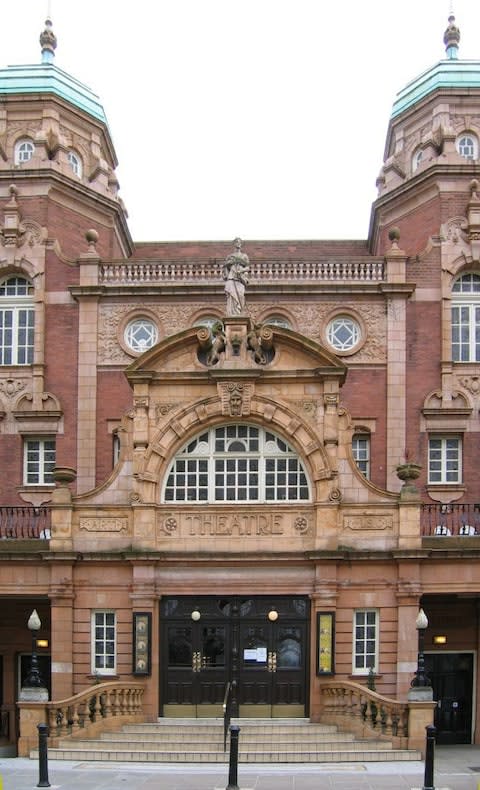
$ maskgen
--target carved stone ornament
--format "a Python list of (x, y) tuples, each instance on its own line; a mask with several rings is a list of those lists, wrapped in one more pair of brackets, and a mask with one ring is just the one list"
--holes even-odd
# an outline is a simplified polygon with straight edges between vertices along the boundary
[(477, 396), (480, 395), (480, 376), (470, 375), (472, 376), (464, 376), (459, 378), (459, 381), (462, 387), (468, 391), (473, 395)]
[(329, 494), (329, 500), (336, 503), (341, 501), (342, 499), (342, 494), (340, 490), (341, 489), (334, 487), (336, 488), (332, 488)]
[(155, 413), (155, 419), (157, 423), (161, 422), (166, 415), (175, 408), (179, 404), (170, 402), (164, 403), (166, 402), (156, 402), (154, 407)]
[(163, 521), (161, 525), (161, 529), (164, 534), (168, 535), (172, 535), (177, 529), (177, 521), (175, 517), (171, 516), (167, 516)]
[(21, 380), (10, 378), (0, 382), (0, 390), (3, 394), (9, 398), (12, 398), (20, 392), (26, 387), (26, 382)]
[(237, 417), (242, 416), (248, 416), (250, 413), (251, 400), (253, 393), (253, 385), (249, 383), (231, 382), (222, 383), (218, 384), (219, 393), (222, 404), (222, 414), (225, 416), (233, 416)]
[(468, 228), (468, 222), (466, 217), (462, 216), (456, 216), (451, 218), (442, 226), (441, 235), (444, 240), (453, 244), (458, 244), (460, 241), (467, 242), (467, 236), (466, 232)]
[(294, 528), (298, 533), (303, 535), (309, 533), (309, 523), (307, 517), (303, 516), (300, 516), (295, 519), (294, 524)]

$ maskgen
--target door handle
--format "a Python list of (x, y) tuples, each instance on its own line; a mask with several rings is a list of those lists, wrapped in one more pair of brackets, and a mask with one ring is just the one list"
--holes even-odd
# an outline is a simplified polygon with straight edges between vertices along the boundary
[(192, 670), (195, 674), (196, 673), (200, 672), (202, 667), (202, 656), (200, 651), (194, 651), (192, 657)]
[(267, 666), (268, 672), (272, 673), (276, 673), (277, 665), (277, 657), (276, 652), (272, 651), (271, 650), (268, 654), (267, 661)]

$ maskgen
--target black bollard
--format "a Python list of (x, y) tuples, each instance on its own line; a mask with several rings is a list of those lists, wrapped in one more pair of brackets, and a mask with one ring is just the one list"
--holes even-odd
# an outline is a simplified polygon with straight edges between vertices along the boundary
[(424, 783), (423, 790), (435, 790), (434, 783), (434, 754), (435, 748), (436, 728), (432, 725), (428, 725), (426, 728), (426, 745), (425, 762)]
[(42, 788), (51, 786), (48, 777), (48, 755), (47, 748), (48, 726), (45, 724), (38, 724), (37, 727), (39, 735), (39, 780), (37, 787)]
[(229, 771), (228, 784), (226, 790), (239, 790), (238, 783), (238, 746), (240, 727), (237, 725), (230, 725), (230, 750)]

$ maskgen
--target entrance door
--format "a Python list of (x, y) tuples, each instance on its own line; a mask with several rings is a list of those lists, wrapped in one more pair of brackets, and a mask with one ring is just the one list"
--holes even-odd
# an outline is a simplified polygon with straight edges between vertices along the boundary
[(283, 624), (277, 620), (273, 622), (258, 621), (242, 624), (240, 632), (240, 678), (239, 689), (240, 715), (264, 717), (277, 716), (303, 716), (305, 709), (305, 659), (306, 627), (305, 623)]
[(432, 683), (434, 698), (437, 702), (434, 722), (437, 729), (437, 742), (441, 744), (471, 744), (472, 732), (473, 659), (473, 653), (437, 653), (425, 655), (426, 672)]
[(226, 685), (232, 683), (233, 715), (265, 717), (276, 716), (306, 716), (309, 603), (307, 598), (263, 597), (232, 597), (182, 597), (161, 599), (161, 613), (162, 675), (160, 709), (164, 716), (222, 716)]
[(182, 708), (181, 715), (198, 717), (222, 715), (222, 708), (227, 678), (227, 669), (226, 660), (227, 650), (225, 625), (206, 620), (202, 622), (191, 621), (188, 625), (176, 622), (168, 623), (166, 643), (167, 682), (165, 690), (165, 715), (173, 715), (167, 711), (171, 708)]

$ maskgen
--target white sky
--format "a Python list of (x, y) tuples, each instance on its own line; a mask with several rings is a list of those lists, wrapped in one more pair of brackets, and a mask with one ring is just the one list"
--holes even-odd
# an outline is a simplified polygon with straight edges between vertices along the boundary
[[(397, 91), (412, 78), (444, 57), (443, 35), (451, 5), (450, 0), (314, 0), (106, 0), (50, 0), (53, 28), (58, 40), (55, 64), (93, 88), (103, 102), (120, 165), (117, 172), (133, 238), (137, 241), (213, 239), (358, 238), (366, 238), (390, 112)], [(39, 37), (49, 5), (48, 0), (17, 0), (2, 5), (2, 42), (0, 66), (40, 62)], [(454, 0), (453, 7), (461, 31), (460, 58), (480, 58), (480, 4), (474, 0)]]

